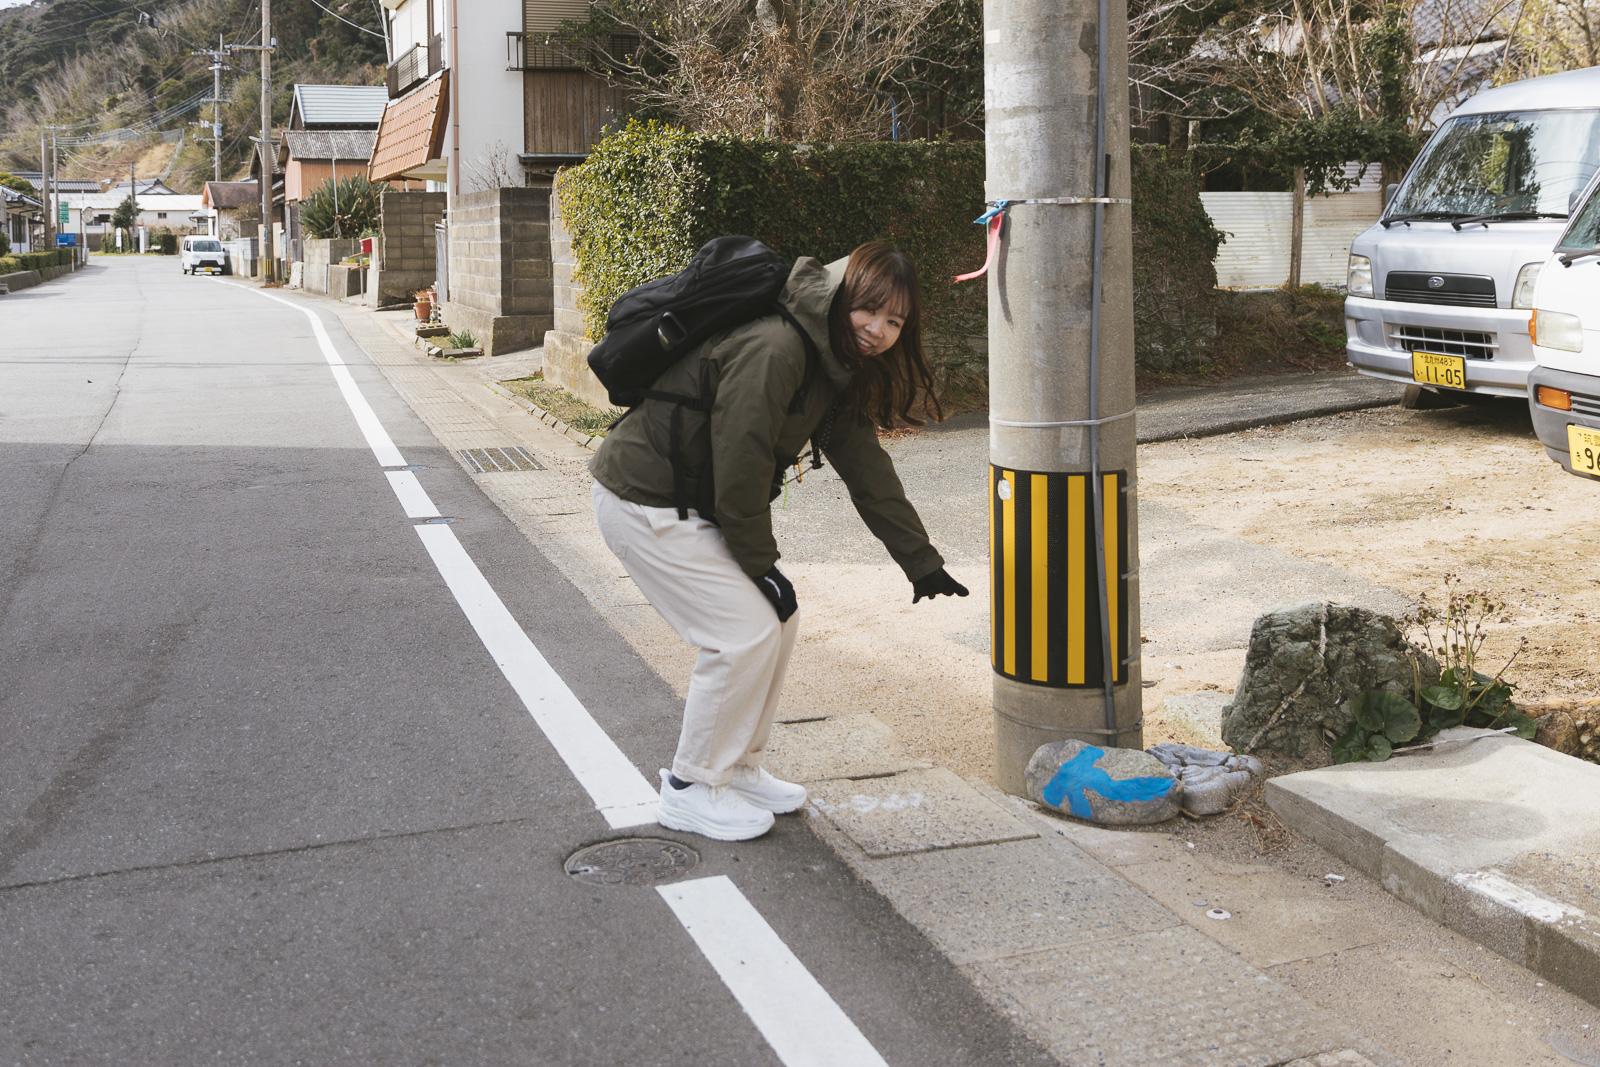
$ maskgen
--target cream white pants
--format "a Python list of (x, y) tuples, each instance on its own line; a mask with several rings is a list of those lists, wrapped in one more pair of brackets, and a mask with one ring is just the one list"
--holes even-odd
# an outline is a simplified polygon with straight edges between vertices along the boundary
[(734, 560), (718, 527), (690, 511), (688, 520), (679, 520), (676, 509), (648, 507), (624, 500), (597, 482), (591, 488), (596, 517), (603, 538), (649, 602), (686, 642), (700, 649), (690, 680), (672, 773), (682, 779), (712, 785), (726, 784), (735, 765), (758, 766), (778, 706), (783, 680), (798, 630), (798, 613), (780, 625), (773, 607)]

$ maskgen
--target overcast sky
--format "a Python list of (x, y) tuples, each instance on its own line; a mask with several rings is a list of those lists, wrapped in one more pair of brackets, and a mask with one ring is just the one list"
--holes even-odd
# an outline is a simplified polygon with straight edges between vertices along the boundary
[(30, 2), (30, 0), (0, 0), (0, 8), (18, 6)]

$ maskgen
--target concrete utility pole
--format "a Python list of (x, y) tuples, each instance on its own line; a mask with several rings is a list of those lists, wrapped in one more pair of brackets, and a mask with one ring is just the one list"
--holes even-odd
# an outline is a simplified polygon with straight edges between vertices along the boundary
[(130, 252), (139, 252), (139, 226), (137, 196), (137, 186), (134, 162), (130, 162), (130, 197), (132, 201), (132, 223), (129, 234), (131, 247)]
[(213, 147), (213, 159), (214, 181), (221, 182), (220, 151), (222, 127), (221, 118), (221, 74), (224, 68), (222, 60), (227, 53), (223, 38), (219, 35), (219, 44), (217, 50), (203, 49), (192, 50), (191, 54), (207, 56), (211, 59), (210, 69), (213, 73), (213, 95), (210, 102), (213, 109), (212, 121), (208, 123), (201, 121), (190, 124), (210, 128)]
[(50, 130), (48, 126), (41, 128), (40, 140), (41, 166), (41, 194), (44, 211), (44, 240), (47, 248), (54, 248), (54, 213), (50, 197), (50, 185), (51, 155), (49, 147)]
[(998, 783), (1010, 793), (1025, 793), (1024, 771), (1033, 751), (1046, 742), (1075, 737), (1101, 747), (1142, 747), (1136, 506), (1126, 6), (1121, 0), (988, 0), (985, 9), (987, 197), (1010, 202), (989, 274), (992, 642)]
[(261, 0), (261, 49), (260, 53), (261, 73), (261, 138), (260, 145), (262, 166), (261, 207), (263, 231), (262, 247), (263, 281), (269, 283), (276, 281), (274, 242), (272, 220), (272, 183), (275, 160), (271, 123), (271, 56), (273, 44), (271, 33), (271, 0)]

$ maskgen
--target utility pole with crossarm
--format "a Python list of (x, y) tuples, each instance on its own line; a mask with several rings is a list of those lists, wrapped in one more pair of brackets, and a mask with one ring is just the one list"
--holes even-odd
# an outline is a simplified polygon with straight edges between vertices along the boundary
[(255, 51), (260, 53), (261, 71), (261, 132), (259, 138), (253, 138), (260, 152), (261, 172), (260, 204), (261, 216), (261, 239), (260, 244), (263, 282), (272, 283), (276, 277), (274, 243), (272, 223), (272, 185), (275, 162), (271, 123), (271, 55), (275, 48), (275, 43), (271, 35), (271, 0), (261, 0), (261, 45), (226, 45), (224, 51)]

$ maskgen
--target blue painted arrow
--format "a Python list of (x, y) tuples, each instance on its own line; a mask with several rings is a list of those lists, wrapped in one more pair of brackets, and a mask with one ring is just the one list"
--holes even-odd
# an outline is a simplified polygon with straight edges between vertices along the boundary
[(1088, 745), (1060, 768), (1042, 791), (1042, 798), (1053, 807), (1060, 808), (1062, 801), (1066, 799), (1071, 815), (1085, 819), (1092, 818), (1092, 808), (1087, 795), (1090, 790), (1108, 800), (1123, 802), (1149, 801), (1168, 795), (1177, 783), (1175, 779), (1167, 777), (1137, 777), (1125, 779), (1114, 779), (1094, 764), (1105, 754), (1104, 750)]

